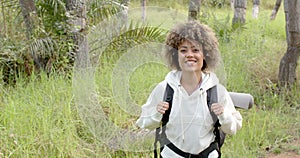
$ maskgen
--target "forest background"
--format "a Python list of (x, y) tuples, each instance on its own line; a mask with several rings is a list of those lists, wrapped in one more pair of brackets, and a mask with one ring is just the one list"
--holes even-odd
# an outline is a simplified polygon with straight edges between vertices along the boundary
[[(146, 100), (154, 86), (161, 81), (169, 70), (161, 60), (157, 59), (158, 53), (153, 56), (149, 55), (150, 49), (138, 46), (152, 42), (163, 43), (167, 27), (160, 23), (170, 17), (172, 25), (178, 19), (187, 18), (189, 1), (185, 0), (175, 1), (168, 0), (162, 1), (155, 0), (147, 2), (146, 17), (150, 23), (131, 19), (138, 19), (142, 16), (140, 0), (130, 1), (128, 15), (128, 25), (122, 28), (112, 27), (107, 24), (118, 24), (123, 6), (117, 5), (113, 2), (122, 3), (117, 1), (89, 1), (86, 5), (87, 13), (86, 26), (83, 30), (88, 37), (91, 63), (93, 70), (81, 71), (81, 65), (76, 67), (76, 57), (77, 47), (72, 40), (75, 35), (70, 26), (67, 2), (56, 0), (34, 1), (36, 13), (31, 15), (34, 24), (29, 31), (19, 2), (15, 0), (9, 1), (1, 0), (0, 49), (1, 74), (0, 89), (0, 157), (152, 157), (151, 147), (153, 142), (145, 140), (142, 145), (136, 146), (130, 142), (124, 141), (123, 137), (128, 134), (132, 139), (144, 136), (145, 131), (138, 129), (134, 124), (138, 116), (127, 111), (140, 112), (139, 108)], [(213, 28), (218, 38), (223, 61), (219, 73), (228, 90), (235, 92), (249, 93), (253, 95), (255, 103), (254, 107), (249, 110), (239, 109), (243, 116), (243, 128), (234, 136), (227, 137), (225, 144), (222, 148), (223, 157), (262, 157), (281, 156), (300, 157), (300, 147), (299, 143), (300, 131), (300, 106), (299, 79), (290, 89), (279, 89), (278, 84), (278, 75), (280, 60), (286, 51), (287, 47), (283, 7), (280, 8), (277, 16), (274, 20), (270, 20), (270, 16), (276, 1), (261, 1), (258, 19), (252, 17), (252, 2), (247, 3), (246, 24), (236, 27), (232, 26), (233, 11), (229, 2), (220, 0), (205, 0), (201, 5), (199, 20)], [(132, 109), (122, 104), (128, 104), (127, 98), (137, 106)], [(139, 58), (130, 58), (131, 54), (139, 51), (143, 53), (135, 55)], [(131, 65), (127, 62), (133, 63), (140, 61), (138, 65)], [(298, 65), (296, 72), (299, 77), (300, 69)], [(103, 46), (102, 41), (108, 41), (107, 45)], [(159, 46), (151, 45), (156, 51)], [(101, 50), (100, 54), (95, 54), (96, 50)], [(99, 35), (92, 43), (90, 40)], [(116, 21), (109, 17), (117, 17)], [(107, 18), (110, 23), (104, 23)], [(123, 75), (120, 71), (127, 72)]]

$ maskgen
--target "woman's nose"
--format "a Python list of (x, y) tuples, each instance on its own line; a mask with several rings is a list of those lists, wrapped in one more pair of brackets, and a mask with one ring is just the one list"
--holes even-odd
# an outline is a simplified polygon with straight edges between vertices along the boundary
[(193, 55), (193, 54), (191, 50), (188, 50), (185, 57), (189, 58), (194, 56)]

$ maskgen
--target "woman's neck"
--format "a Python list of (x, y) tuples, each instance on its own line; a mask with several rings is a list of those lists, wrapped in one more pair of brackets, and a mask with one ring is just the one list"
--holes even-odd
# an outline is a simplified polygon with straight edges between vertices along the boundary
[(197, 89), (202, 80), (202, 74), (201, 72), (197, 73), (199, 72), (182, 72), (181, 81), (180, 79), (181, 84), (185, 89), (188, 93), (189, 95)]

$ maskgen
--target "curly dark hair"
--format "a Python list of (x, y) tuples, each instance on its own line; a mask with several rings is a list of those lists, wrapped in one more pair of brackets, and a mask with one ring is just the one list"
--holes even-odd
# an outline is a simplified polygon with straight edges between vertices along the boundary
[(201, 70), (204, 71), (204, 70), (208, 70), (212, 71), (216, 69), (219, 63), (220, 59), (220, 53), (218, 47), (218, 41), (213, 30), (206, 25), (198, 23), (199, 22), (194, 21), (190, 21), (188, 22), (178, 24), (172, 29), (170, 31), (166, 38), (165, 45), (165, 55), (170, 68), (172, 69), (181, 70), (181, 69), (178, 62), (178, 49), (179, 45), (186, 41), (186, 40), (196, 44), (200, 44), (198, 45), (203, 47), (202, 48), (205, 59), (203, 62), (203, 66)]

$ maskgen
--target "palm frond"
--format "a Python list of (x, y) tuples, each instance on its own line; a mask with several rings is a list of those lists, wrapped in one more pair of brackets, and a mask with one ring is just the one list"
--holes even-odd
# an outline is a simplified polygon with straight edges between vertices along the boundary
[(49, 0), (49, 2), (54, 9), (54, 13), (58, 13), (60, 9), (65, 10), (66, 10), (65, 4), (66, 5), (63, 1), (59, 0)]
[(139, 44), (151, 41), (162, 42), (166, 33), (166, 30), (164, 30), (158, 26), (154, 26), (146, 24), (142, 24), (138, 23), (138, 22), (134, 24), (134, 22), (130, 22), (130, 24), (123, 30), (121, 31), (124, 32), (114, 39), (111, 44), (113, 46), (118, 47), (118, 45), (113, 45), (119, 43), (119, 42), (124, 43), (124, 41), (130, 40), (127, 42), (126, 43)]
[(40, 14), (52, 14), (52, 16), (55, 16), (65, 12), (66, 10), (66, 6), (65, 2), (64, 2), (61, 0), (43, 0), (41, 1), (37, 1), (36, 4), (37, 7), (40, 12)]
[(30, 43), (29, 47), (33, 56), (45, 57), (53, 55), (53, 54), (55, 51), (56, 46), (56, 42), (51, 38), (50, 37), (46, 37), (46, 38), (35, 39)]
[(151, 41), (162, 42), (166, 33), (166, 30), (164, 30), (158, 26), (154, 26), (150, 25), (132, 22), (132, 21), (127, 25), (124, 24), (122, 25), (120, 20), (116, 22), (113, 22), (103, 23), (99, 26), (96, 27), (102, 29), (91, 33), (90, 32), (89, 40), (90, 52), (96, 52), (100, 49), (104, 49), (103, 48), (111, 50), (111, 49), (116, 50), (124, 49), (125, 48), (129, 48), (134, 45), (143, 43)]
[(120, 2), (120, 5), (117, 5), (111, 1), (105, 1), (93, 0), (89, 0), (87, 4), (87, 15), (89, 18), (89, 20), (92, 25), (102, 21), (105, 19), (107, 19), (112, 16), (118, 13), (123, 10), (123, 8), (119, 6), (122, 4)]
[(0, 38), (0, 64), (10, 61), (17, 61), (20, 56), (20, 55), (23, 51), (22, 47), (24, 47), (24, 41), (23, 43), (18, 41), (14, 41), (7, 38)]
[(99, 57), (103, 55), (112, 57), (113, 56), (117, 57), (127, 50), (138, 45), (149, 42), (154, 42), (163, 43), (167, 31), (158, 26), (156, 26), (140, 23), (142, 22), (135, 22), (131, 21), (127, 26), (125, 23), (122, 23), (122, 19), (116, 18), (115, 19), (111, 19), (103, 22), (95, 27), (95, 31), (90, 33), (88, 37), (89, 44), (90, 50), (90, 55), (93, 64), (98, 63)]
[(10, 8), (15, 8), (19, 7), (19, 1), (17, 0), (2, 0), (2, 2), (1, 2), (3, 7), (4, 7), (7, 8), (5, 7)]

